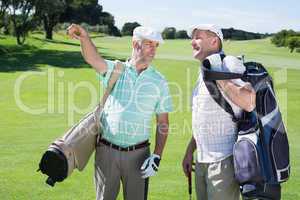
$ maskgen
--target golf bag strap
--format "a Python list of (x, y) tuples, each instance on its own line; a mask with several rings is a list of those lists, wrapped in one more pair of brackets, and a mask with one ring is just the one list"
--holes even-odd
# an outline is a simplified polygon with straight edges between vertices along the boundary
[(212, 71), (207, 69), (208, 68), (203, 68), (203, 79), (208, 81), (219, 80), (226, 80), (242, 78), (244, 76), (243, 74), (227, 72)]
[[(213, 71), (209, 69), (211, 69), (211, 61), (207, 58), (204, 60), (203, 60), (202, 64), (203, 68), (202, 66), (203, 79), (209, 81), (219, 80), (223, 80), (236, 79), (241, 78), (245, 75), (242, 74), (230, 72)], [(220, 57), (222, 62), (226, 56), (224, 53), (219, 54)]]
[[(235, 116), (232, 108), (225, 98), (223, 96), (220, 90), (217, 85), (216, 80), (233, 79), (235, 78), (237, 74), (228, 72), (229, 73), (223, 72), (219, 72), (211, 71), (211, 64), (209, 60), (210, 59), (205, 59), (202, 63), (202, 68), (203, 80), (211, 96), (219, 106), (223, 108), (225, 111), (231, 115), (233, 122), (237, 122), (237, 118)], [(225, 57), (225, 54), (220, 54), (220, 55), (222, 62)], [(240, 78), (242, 74), (238, 74), (238, 78)]]
[(121, 62), (117, 60), (113, 71), (108, 83), (108, 85), (103, 96), (101, 101), (99, 105), (101, 106), (99, 107), (103, 107), (114, 86), (123, 71), (124, 68), (122, 63)]

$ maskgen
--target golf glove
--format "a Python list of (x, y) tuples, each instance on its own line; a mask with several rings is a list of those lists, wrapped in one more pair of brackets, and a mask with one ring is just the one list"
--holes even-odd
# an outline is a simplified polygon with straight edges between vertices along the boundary
[(150, 176), (154, 176), (158, 170), (159, 165), (160, 161), (161, 160), (159, 155), (155, 154), (152, 154), (150, 157), (145, 160), (141, 168), (142, 172), (142, 178), (145, 178), (143, 179), (150, 177)]

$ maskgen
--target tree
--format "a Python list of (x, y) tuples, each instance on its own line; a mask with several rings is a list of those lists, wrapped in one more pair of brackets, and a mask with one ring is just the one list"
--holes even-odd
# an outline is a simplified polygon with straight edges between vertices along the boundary
[(114, 16), (107, 12), (102, 12), (100, 20), (100, 24), (107, 25), (108, 27), (108, 34), (110, 35), (119, 37), (123, 35), (121, 34), (120, 30), (115, 26), (115, 23)]
[(60, 15), (64, 12), (67, 6), (67, 4), (65, 0), (50, 0), (52, 1), (44, 0), (37, 0), (36, 7), (36, 11), (35, 15), (43, 22), (44, 28), (46, 35), (46, 39), (48, 39), (52, 40), (53, 36), (53, 29), (55, 25), (59, 22)]
[(271, 38), (271, 42), (277, 46), (278, 47), (283, 47), (288, 45), (287, 41), (289, 37), (294, 36), (300, 35), (298, 33), (292, 30), (282, 30), (280, 31), (274, 35), (272, 39)]
[(120, 37), (122, 36), (121, 32), (116, 26), (112, 26), (109, 30), (109, 35)]
[(8, 10), (10, 1), (8, 0), (1, 0), (0, 3), (0, 30), (3, 26), (4, 28), (4, 34), (9, 34), (10, 17), (8, 13)]
[(34, 9), (34, 8), (36, 1), (34, 0), (12, 0), (10, 1), (9, 10), (14, 29), (14, 33), (17, 39), (17, 43), (20, 45), (24, 44), (25, 40), (26, 40), (26, 36), (33, 26), (33, 19), (31, 13)]
[(178, 39), (188, 39), (189, 37), (186, 31), (184, 30), (180, 30), (175, 33), (175, 38)]
[(67, 22), (81, 24), (81, 23), (85, 23), (92, 26), (102, 26), (102, 30), (107, 24), (107, 30), (103, 30), (111, 35), (118, 36), (122, 35), (117, 27), (115, 27), (115, 23), (114, 16), (108, 12), (103, 12), (103, 8), (102, 6), (98, 4), (98, 0), (66, 0), (67, 2), (67, 7), (63, 13), (62, 13), (60, 18), (60, 22)]
[(60, 17), (60, 22), (66, 22), (75, 23), (79, 24), (83, 22), (93, 26), (98, 24), (99, 25), (104, 25), (101, 20), (103, 12), (103, 6), (99, 5), (97, 0), (66, 0), (67, 2), (67, 7)]
[(128, 22), (124, 24), (122, 28), (122, 35), (127, 36), (131, 36), (133, 35), (133, 31), (136, 27), (141, 26), (138, 22)]
[(287, 43), (291, 53), (293, 52), (295, 48), (300, 48), (300, 37), (295, 36), (291, 36), (293, 37), (289, 37), (287, 40)]
[(164, 39), (175, 39), (176, 29), (173, 27), (167, 27), (163, 30), (162, 35)]
[(9, 4), (9, 0), (1, 0), (0, 3), (0, 28), (2, 28), (4, 26), (5, 18), (6, 17)]
[(109, 27), (113, 27), (115, 23), (114, 16), (113, 17), (110, 13), (106, 12), (102, 12), (99, 18), (99, 22), (98, 22), (99, 24), (108, 25)]
[(242, 30), (238, 30), (231, 27), (231, 28), (224, 29), (223, 27), (222, 31), (224, 39), (242, 40), (249, 40), (256, 39), (260, 39), (270, 36), (267, 34), (263, 34), (259, 33), (249, 32)]

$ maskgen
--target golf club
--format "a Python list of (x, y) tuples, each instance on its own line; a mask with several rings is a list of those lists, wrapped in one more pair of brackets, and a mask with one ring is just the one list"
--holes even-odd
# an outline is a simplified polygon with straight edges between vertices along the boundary
[(189, 172), (188, 177), (188, 188), (189, 196), (189, 200), (192, 200), (192, 172), (193, 171)]

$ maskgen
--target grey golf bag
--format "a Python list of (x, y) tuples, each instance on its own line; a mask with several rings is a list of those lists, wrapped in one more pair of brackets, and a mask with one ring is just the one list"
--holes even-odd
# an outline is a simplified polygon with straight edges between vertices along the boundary
[(70, 129), (60, 138), (54, 141), (43, 155), (39, 164), (39, 170), (44, 174), (49, 176), (45, 183), (54, 186), (55, 182), (60, 182), (67, 178), (67, 177), (71, 175), (74, 169), (78, 169), (80, 172), (84, 169), (88, 162), (90, 157), (95, 149), (97, 137), (101, 134), (102, 127), (100, 121), (100, 117), (105, 103), (109, 95), (112, 90), (114, 85), (118, 79), (123, 70), (123, 65), (121, 62), (117, 61), (113, 72), (110, 78), (108, 85), (104, 94), (101, 102), (93, 111), (89, 113), (84, 117), (75, 125)]

